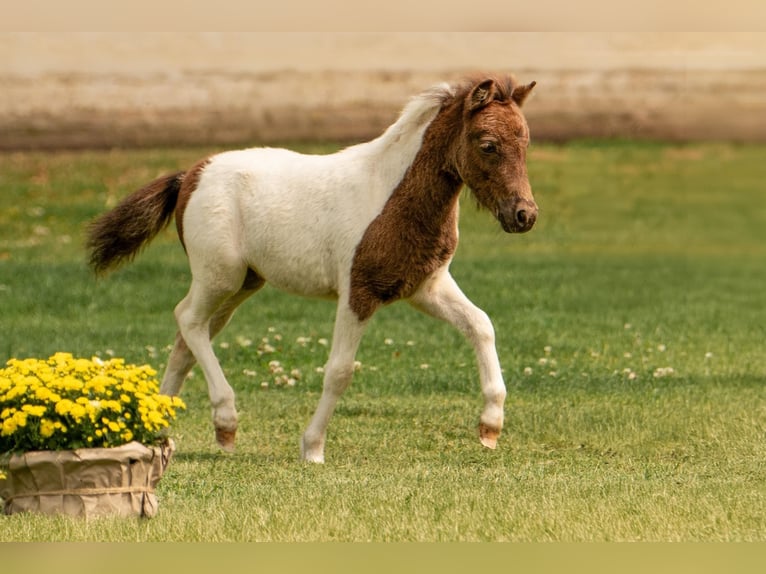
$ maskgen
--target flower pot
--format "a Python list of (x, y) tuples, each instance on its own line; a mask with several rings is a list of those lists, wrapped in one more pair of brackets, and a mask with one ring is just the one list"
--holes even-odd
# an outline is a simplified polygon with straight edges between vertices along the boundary
[(135, 442), (112, 448), (85, 448), (73, 450), (24, 452), (11, 455), (3, 465), (6, 477), (0, 479), (0, 497), (4, 500), (4, 514), (28, 512), (88, 517), (109, 515), (151, 517), (157, 514), (158, 502), (154, 489), (167, 466), (174, 449), (173, 440), (167, 439), (163, 444), (151, 447)]

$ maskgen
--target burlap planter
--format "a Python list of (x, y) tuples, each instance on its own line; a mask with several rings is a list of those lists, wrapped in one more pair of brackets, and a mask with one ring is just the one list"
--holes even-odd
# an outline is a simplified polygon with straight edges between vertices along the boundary
[(110, 515), (151, 517), (157, 514), (158, 501), (154, 490), (167, 466), (174, 449), (173, 441), (168, 439), (163, 445), (150, 447), (134, 442), (112, 448), (79, 449), (68, 451), (42, 451), (13, 454), (3, 466), (7, 477), (0, 480), (0, 497), (4, 500), (4, 514), (30, 512), (87, 517)]

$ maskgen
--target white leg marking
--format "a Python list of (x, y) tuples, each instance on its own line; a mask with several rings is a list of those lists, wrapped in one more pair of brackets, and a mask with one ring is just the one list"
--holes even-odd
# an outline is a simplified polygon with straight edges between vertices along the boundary
[[(237, 423), (234, 392), (228, 383), (213, 350), (211, 342), (212, 320), (220, 308), (224, 310), (218, 317), (228, 319), (233, 309), (227, 309), (226, 304), (227, 300), (236, 298), (235, 291), (227, 291), (193, 280), (189, 293), (176, 307), (175, 313), (180, 333), (188, 348), (199, 363), (207, 382), (217, 440), (222, 448), (229, 451), (233, 450)], [(166, 385), (167, 389), (172, 390), (182, 369), (186, 367), (188, 361), (182, 347), (177, 347), (178, 355), (174, 359), (172, 377)], [(221, 321), (221, 327), (227, 322)], [(237, 284), (241, 284), (240, 277)]]
[(445, 267), (427, 279), (409, 301), (414, 307), (430, 315), (448, 322), (464, 334), (473, 345), (477, 359), (481, 388), (485, 403), (480, 419), (480, 442), (488, 448), (495, 448), (503, 423), (504, 413), (503, 408), (506, 395), (506, 390), (496, 349), (494, 329), (490, 320), (486, 313), (474, 305), (462, 292)]
[(324, 463), (324, 447), (327, 427), (338, 400), (352, 380), (355, 356), (367, 322), (360, 322), (342, 298), (338, 306), (330, 354), (325, 370), (322, 394), (316, 410), (302, 437), (301, 446), (301, 458), (307, 462)]

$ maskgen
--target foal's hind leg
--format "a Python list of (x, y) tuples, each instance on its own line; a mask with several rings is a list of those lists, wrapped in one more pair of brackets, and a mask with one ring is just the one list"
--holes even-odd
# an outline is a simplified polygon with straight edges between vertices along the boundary
[[(176, 336), (162, 383), (160, 393), (172, 396), (179, 395), (185, 379), (197, 361), (179, 331)], [(245, 283), (238, 293), (226, 300), (213, 316), (210, 322), (209, 333), (210, 339), (214, 338), (228, 323), (237, 307), (258, 290), (264, 283), (260, 282)]]
[(506, 390), (495, 346), (495, 336), (492, 324), (486, 313), (474, 305), (462, 292), (447, 270), (443, 268), (424, 282), (410, 300), (413, 306), (426, 313), (446, 321), (463, 333), (473, 345), (477, 358), (482, 392), (485, 403), (480, 419), (479, 431), (481, 443), (486, 447), (494, 449), (503, 424), (504, 413), (503, 408), (506, 395)]
[[(219, 316), (228, 319), (233, 309), (226, 310), (226, 302), (230, 300), (235, 301), (245, 274), (245, 270), (225, 267), (219, 263), (214, 274), (202, 273), (204, 280), (198, 277), (194, 278), (189, 292), (176, 308), (175, 313), (181, 337), (201, 367), (208, 385), (209, 395), (213, 410), (213, 418), (217, 440), (224, 450), (233, 450), (237, 423), (237, 417), (233, 390), (228, 383), (212, 348), (211, 335), (213, 317), (223, 309)], [(186, 368), (189, 360), (179, 345), (178, 368)], [(226, 323), (222, 320), (221, 327)]]
[(367, 322), (361, 322), (344, 301), (340, 299), (337, 312), (330, 355), (325, 367), (323, 389), (319, 404), (303, 435), (301, 443), (301, 456), (305, 461), (320, 463), (324, 463), (324, 447), (327, 427), (338, 400), (351, 381), (354, 370), (354, 359)]

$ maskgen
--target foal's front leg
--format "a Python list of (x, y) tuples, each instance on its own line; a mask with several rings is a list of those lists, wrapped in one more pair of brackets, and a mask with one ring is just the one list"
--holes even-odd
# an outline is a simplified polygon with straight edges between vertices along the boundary
[(464, 334), (473, 345), (477, 358), (481, 387), (485, 403), (480, 419), (479, 430), (481, 444), (494, 450), (503, 425), (506, 390), (496, 349), (494, 329), (490, 320), (486, 313), (474, 305), (462, 292), (446, 268), (442, 268), (427, 279), (410, 299), (410, 303), (418, 309), (430, 315), (448, 322)]
[(324, 447), (327, 427), (338, 400), (350, 383), (353, 376), (355, 356), (367, 323), (360, 321), (341, 298), (337, 311), (330, 354), (324, 370), (323, 391), (317, 408), (303, 435), (301, 443), (301, 458), (309, 462), (324, 463)]

